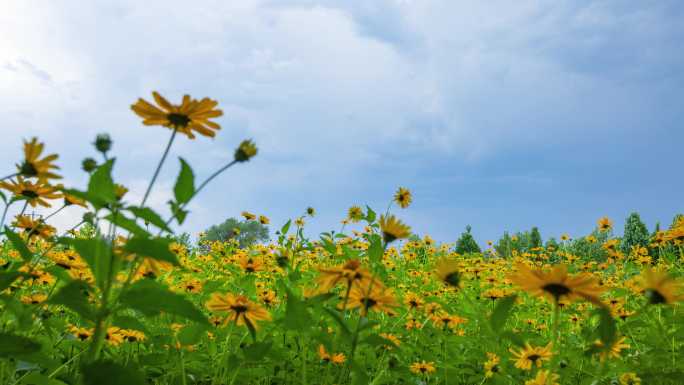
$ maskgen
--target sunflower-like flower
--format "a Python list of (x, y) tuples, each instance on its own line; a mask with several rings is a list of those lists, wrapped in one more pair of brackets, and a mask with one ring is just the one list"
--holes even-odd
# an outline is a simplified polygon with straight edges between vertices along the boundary
[(500, 365), (500, 358), (495, 353), (487, 352), (488, 360), (483, 364), (485, 372), (485, 378), (490, 378), (494, 376), (494, 374), (500, 371), (499, 363)]
[(342, 265), (333, 267), (321, 267), (318, 269), (320, 274), (317, 280), (319, 293), (324, 293), (328, 292), (334, 287), (340, 283), (344, 283), (349, 290), (352, 286), (359, 285), (366, 286), (370, 282), (371, 276), (368, 270), (361, 267), (361, 262), (357, 259), (351, 259)]
[(390, 215), (387, 217), (383, 215), (380, 218), (379, 223), (380, 227), (385, 243), (390, 243), (397, 239), (400, 239), (409, 237), (411, 233), (410, 227), (406, 225), (395, 217), (394, 215)]
[(348, 307), (352, 309), (359, 308), (362, 316), (367, 316), (369, 310), (394, 314), (393, 308), (400, 306), (399, 305), (391, 288), (386, 288), (375, 281), (370, 289), (367, 287), (353, 286), (349, 295), (349, 302)]
[(578, 299), (584, 299), (596, 304), (601, 304), (599, 297), (605, 290), (594, 277), (586, 273), (571, 275), (567, 273), (567, 266), (560, 264), (554, 266), (550, 272), (535, 269), (531, 269), (525, 264), (520, 263), (516, 265), (518, 271), (508, 276), (512, 283), (516, 284), (522, 289), (530, 293), (535, 296), (546, 296), (552, 298), (557, 305), (562, 298), (571, 301)]
[(332, 354), (328, 353), (324, 346), (325, 345), (320, 344), (318, 350), (318, 355), (321, 360), (327, 363), (332, 363), (337, 365), (341, 365), (346, 361), (346, 356), (342, 353), (336, 353)]
[(436, 263), (435, 267), (435, 271), (439, 280), (447, 286), (459, 289), (462, 283), (461, 278), (461, 270), (459, 265), (457, 261), (451, 258), (442, 258)]
[(600, 231), (606, 231), (610, 230), (613, 226), (613, 222), (607, 217), (603, 217), (598, 220), (598, 227)]
[(349, 220), (355, 223), (359, 221), (363, 218), (363, 212), (360, 206), (353, 206), (348, 209), (348, 213), (347, 216)]
[(619, 358), (621, 351), (630, 347), (630, 345), (625, 343), (626, 337), (623, 336), (615, 340), (609, 348), (605, 348), (603, 343), (599, 340), (595, 341), (594, 344), (595, 348), (600, 349), (599, 357), (602, 363), (606, 358)]
[(256, 258), (251, 256), (246, 255), (242, 255), (239, 261), (240, 266), (245, 273), (253, 273), (265, 270), (264, 269), (264, 266), (260, 258)]
[(619, 377), (619, 381), (620, 385), (641, 385), (641, 378), (637, 376), (637, 374), (632, 372), (628, 372), (623, 374)]
[(672, 304), (684, 299), (684, 282), (671, 276), (670, 274), (659, 270), (651, 269), (647, 269), (642, 272), (642, 287), (648, 298), (650, 304)]
[(193, 99), (188, 95), (185, 94), (180, 105), (175, 105), (170, 103), (156, 91), (152, 93), (158, 107), (141, 98), (134, 104), (130, 107), (134, 112), (143, 119), (143, 124), (149, 126), (158, 125), (170, 128), (186, 135), (191, 139), (195, 138), (194, 132), (204, 136), (211, 137), (215, 137), (215, 130), (221, 129), (220, 125), (210, 120), (210, 119), (222, 116), (223, 112), (219, 109), (214, 109), (218, 105), (217, 101), (207, 98), (200, 100)]
[(42, 181), (46, 181), (50, 179), (61, 179), (62, 177), (52, 172), (55, 169), (59, 169), (59, 167), (52, 162), (59, 158), (57, 154), (48, 155), (41, 159), (39, 159), (44, 149), (44, 144), (39, 142), (34, 136), (30, 142), (24, 141), (24, 159), (22, 163), (16, 165), (20, 175), (28, 178), (35, 177)]
[(31, 207), (35, 207), (38, 205), (45, 207), (51, 207), (51, 205), (46, 201), (62, 197), (57, 190), (53, 187), (40, 180), (35, 183), (25, 180), (22, 176), (18, 176), (16, 180), (7, 182), (5, 181), (0, 182), (0, 188), (3, 188), (11, 192), (18, 197), (26, 200)]
[(235, 152), (234, 157), (235, 162), (246, 162), (257, 154), (258, 150), (256, 146), (253, 141), (249, 140), (244, 140), (238, 147)]
[(51, 237), (56, 233), (56, 229), (52, 226), (45, 223), (41, 220), (33, 220), (30, 216), (24, 215), (18, 215), (12, 225), (18, 228), (23, 229), (24, 233), (31, 237), (38, 237), (46, 239)]
[(270, 223), (270, 219), (267, 217), (263, 215), (260, 215), (258, 219), (261, 224), (264, 225), (268, 225)]
[(423, 361), (419, 362), (415, 362), (410, 365), (410, 371), (416, 374), (427, 375), (428, 375), (435, 372), (436, 370), (435, 365), (434, 367), (434, 362), (430, 362)]
[(407, 189), (402, 187), (400, 187), (395, 194), (393, 200), (402, 208), (407, 208), (410, 204), (412, 201), (412, 196), (411, 192)]
[(222, 294), (218, 293), (213, 293), (206, 305), (210, 311), (223, 312), (227, 312), (230, 314), (224, 319), (224, 324), (231, 321), (235, 322), (238, 326), (243, 325), (256, 329), (258, 328), (257, 321), (267, 321), (271, 320), (271, 316), (269, 312), (259, 304), (251, 301), (243, 295), (235, 295), (231, 293)]
[(540, 370), (537, 374), (535, 378), (527, 381), (525, 381), (525, 385), (561, 385), (557, 382), (560, 378), (560, 376), (547, 370)]
[(512, 348), (508, 350), (515, 356), (511, 360), (515, 361), (515, 367), (524, 370), (531, 370), (533, 364), (540, 368), (543, 361), (549, 361), (553, 354), (551, 350), (552, 343), (550, 343), (544, 347), (534, 347), (527, 343), (526, 343), (524, 348), (516, 350)]
[(241, 214), (247, 221), (254, 220), (256, 219), (256, 215), (246, 211), (243, 211)]

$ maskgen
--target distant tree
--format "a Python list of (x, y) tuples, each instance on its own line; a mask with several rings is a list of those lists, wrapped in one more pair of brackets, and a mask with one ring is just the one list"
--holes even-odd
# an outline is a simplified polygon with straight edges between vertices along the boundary
[(622, 253), (629, 254), (633, 246), (647, 247), (649, 243), (650, 235), (646, 225), (642, 222), (638, 213), (635, 212), (630, 214), (625, 223), (624, 232), (621, 244)]
[(239, 243), (240, 247), (247, 247), (261, 241), (264, 242), (269, 239), (269, 234), (268, 227), (254, 220), (246, 221), (241, 221), (235, 218), (229, 218), (221, 224), (212, 226), (204, 232), (202, 239), (209, 241), (227, 241), (231, 239), (236, 239)]
[(174, 237), (174, 241), (184, 246), (188, 249), (192, 248), (192, 243), (190, 238), (191, 238), (190, 234), (186, 232), (183, 232), (183, 233)]
[(559, 245), (556, 239), (552, 237), (546, 241), (545, 246), (548, 250), (549, 247), (551, 247), (556, 250), (560, 249), (559, 248)]
[(499, 256), (506, 258), (510, 258), (512, 254), (513, 243), (511, 237), (508, 232), (504, 232), (504, 234), (495, 245), (494, 247), (497, 252)]
[(480, 253), (481, 249), (473, 237), (471, 233), (471, 228), (469, 224), (466, 228), (466, 232), (462, 233), (460, 238), (457, 240), (456, 247), (455, 251), (460, 254), (475, 253)]
[(529, 247), (532, 248), (542, 247), (543, 243), (541, 235), (538, 228), (534, 226), (531, 230), (530, 234), (529, 243)]

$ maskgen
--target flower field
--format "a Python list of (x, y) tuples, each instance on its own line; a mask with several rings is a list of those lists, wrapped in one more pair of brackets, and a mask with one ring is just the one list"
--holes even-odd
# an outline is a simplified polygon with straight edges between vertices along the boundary
[[(171, 136), (141, 202), (128, 202), (126, 188), (111, 179), (115, 162), (109, 137), (100, 135), (94, 145), (102, 159), (87, 158), (82, 166), (91, 176), (85, 189), (62, 186), (56, 155), (44, 155), (44, 145), (36, 139), (24, 141), (24, 154), (13, 173), (0, 182), (4, 204), (2, 245), (0, 262), (0, 384), (128, 384), (259, 384), (263, 385), (288, 384), (680, 384), (684, 375), (681, 351), (684, 340), (684, 316), (679, 303), (683, 298), (684, 221), (681, 217), (668, 228), (650, 235), (645, 245), (628, 246), (631, 238), (615, 236), (610, 218), (599, 218), (595, 232), (573, 239), (562, 235), (560, 242), (532, 245), (515, 236), (503, 239), (481, 252), (458, 252), (455, 243), (437, 243), (427, 235), (417, 236), (400, 217), (413, 201), (410, 190), (400, 187), (383, 212), (359, 206), (349, 208), (340, 230), (313, 236), (305, 231), (307, 221), (316, 214), (311, 208), (284, 224), (278, 224), (271, 242), (241, 247), (236, 240), (188, 242), (175, 235), (171, 227), (186, 220), (188, 203), (224, 172), (257, 156), (257, 146), (248, 139), (237, 145), (232, 161), (198, 183), (190, 165), (182, 159), (167, 216), (145, 205), (176, 139), (215, 135), (220, 126), (212, 120), (222, 115), (215, 100), (186, 97), (177, 106), (154, 92), (154, 104), (141, 98), (131, 107), (145, 125), (168, 127)], [(72, 204), (88, 210), (81, 222), (62, 232), (50, 225), (51, 217)], [(54, 213), (37, 219), (24, 213), (28, 207), (53, 207)], [(267, 216), (242, 212), (245, 221), (271, 222)], [(23, 209), (13, 218), (6, 218), (10, 206)]]

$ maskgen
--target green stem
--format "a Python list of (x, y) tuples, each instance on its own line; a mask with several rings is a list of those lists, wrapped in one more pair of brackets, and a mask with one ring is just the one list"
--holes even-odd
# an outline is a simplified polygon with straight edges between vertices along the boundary
[(177, 133), (177, 129), (174, 129), (171, 136), (169, 141), (159, 162), (152, 178), (149, 184), (142, 201), (141, 206), (142, 207), (144, 206), (148, 198), (154, 184), (160, 172), (162, 166), (168, 154), (172, 144), (175, 138)]
[(2, 217), (0, 221), (0, 229), (2, 229), (4, 225), (9, 206), (13, 203), (14, 203), (14, 200), (10, 200), (10, 202), (5, 204), (5, 207), (3, 211)]
[(8, 175), (0, 179), (0, 181), (4, 181), (3, 180), (11, 178), (18, 175), (20, 173), (14, 173), (9, 175)]

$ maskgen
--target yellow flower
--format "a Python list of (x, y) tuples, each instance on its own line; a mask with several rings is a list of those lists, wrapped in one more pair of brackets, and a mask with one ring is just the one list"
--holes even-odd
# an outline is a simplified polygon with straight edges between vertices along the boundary
[(363, 218), (363, 212), (360, 206), (353, 206), (348, 209), (348, 213), (347, 216), (349, 220), (355, 223), (359, 221)]
[(552, 356), (551, 348), (552, 344), (550, 343), (544, 347), (534, 347), (527, 343), (526, 343), (524, 348), (517, 350), (517, 351), (512, 348), (508, 350), (514, 355), (515, 367), (524, 370), (531, 370), (533, 363), (539, 368), (542, 364), (542, 361), (549, 361)]
[(423, 361), (421, 362), (415, 362), (411, 364), (410, 369), (412, 373), (426, 375), (436, 372), (436, 369), (434, 365), (434, 362), (429, 362)]
[(485, 375), (486, 378), (490, 378), (494, 376), (494, 374), (500, 372), (499, 362), (500, 364), (500, 359), (495, 353), (487, 352), (488, 360), (484, 363)]
[(393, 308), (399, 306), (393, 293), (392, 289), (386, 288), (377, 281), (372, 284), (370, 292), (368, 287), (363, 287), (355, 286), (350, 290), (348, 307), (351, 309), (360, 308), (362, 316), (366, 316), (369, 310), (377, 312), (393, 313)]
[(35, 293), (30, 295), (24, 296), (21, 297), (21, 302), (25, 303), (26, 304), (40, 304), (46, 301), (48, 297), (46, 294), (40, 293)]
[(526, 381), (524, 385), (560, 385), (557, 381), (561, 378), (559, 375), (551, 373), (547, 370), (540, 370), (534, 379)]
[(351, 259), (342, 265), (333, 267), (319, 267), (318, 269), (320, 274), (317, 280), (319, 293), (324, 293), (328, 292), (339, 283), (344, 283), (349, 291), (354, 284), (366, 286), (370, 281), (370, 273), (365, 269), (361, 267), (361, 262), (356, 259)]
[(244, 140), (238, 147), (235, 152), (234, 156), (235, 162), (246, 162), (257, 154), (258, 150), (256, 146), (253, 141), (249, 140)]
[(0, 188), (3, 188), (11, 192), (17, 197), (25, 199), (31, 207), (35, 207), (38, 205), (45, 207), (52, 207), (46, 200), (56, 199), (62, 197), (55, 189), (55, 188), (39, 180), (35, 183), (24, 180), (23, 176), (18, 176), (16, 181), (0, 181)]
[(30, 216), (24, 215), (18, 215), (12, 225), (23, 230), (30, 238), (37, 236), (46, 239), (52, 236), (56, 233), (56, 229), (54, 227), (44, 223), (42, 220), (33, 220)]
[(268, 225), (270, 222), (269, 218), (263, 215), (260, 215), (259, 218), (259, 222), (264, 225)]
[(44, 144), (37, 141), (37, 138), (33, 137), (30, 142), (24, 141), (24, 160), (21, 165), (17, 164), (17, 168), (20, 175), (29, 178), (34, 177), (44, 182), (50, 179), (61, 179), (62, 177), (52, 172), (51, 169), (59, 169), (59, 167), (52, 163), (58, 158), (58, 154), (52, 154), (47, 156), (42, 159), (39, 159), (44, 149)]
[(245, 219), (246, 220), (252, 220), (256, 219), (256, 215), (253, 214), (249, 212), (245, 211), (244, 210), (241, 214)]
[(518, 285), (521, 289), (529, 292), (535, 296), (546, 296), (552, 298), (557, 305), (561, 299), (573, 300), (582, 298), (596, 304), (600, 304), (599, 296), (606, 289), (601, 287), (595, 278), (587, 274), (568, 275), (566, 266), (562, 264), (555, 265), (550, 272), (534, 269), (534, 270), (521, 263), (516, 264), (517, 272), (512, 274), (509, 278), (511, 282)]
[(260, 305), (251, 301), (242, 295), (236, 295), (229, 293), (223, 294), (217, 293), (213, 293), (206, 305), (210, 311), (224, 312), (228, 312), (229, 314), (224, 321), (224, 324), (233, 321), (239, 326), (246, 325), (255, 329), (258, 329), (257, 321), (270, 321), (271, 317), (270, 313)]
[(603, 217), (598, 220), (598, 226), (600, 231), (607, 231), (611, 229), (613, 225), (613, 222), (607, 217)]
[(93, 329), (90, 329), (78, 327), (74, 325), (70, 325), (69, 328), (70, 333), (79, 340), (84, 341), (88, 339), (92, 336), (93, 332)]
[[(599, 355), (602, 362), (607, 358), (619, 358), (622, 350), (630, 347), (630, 345), (625, 343), (625, 336), (615, 340), (611, 346), (607, 349), (602, 349)], [(603, 344), (599, 339), (593, 344), (598, 348), (603, 348)]]
[(460, 268), (456, 260), (449, 258), (441, 258), (436, 264), (435, 268), (436, 274), (440, 281), (446, 285), (452, 287), (456, 288), (460, 288), (461, 284), (461, 275)]
[(345, 355), (343, 353), (329, 354), (326, 350), (323, 344), (319, 345), (318, 354), (320, 359), (325, 362), (329, 362), (338, 365), (340, 365), (344, 363), (346, 359)]
[(637, 375), (637, 374), (632, 372), (628, 372), (621, 375), (619, 378), (620, 385), (641, 385), (641, 380)]
[(394, 202), (395, 202), (402, 208), (407, 208), (410, 204), (412, 200), (412, 196), (410, 191), (406, 188), (400, 187), (394, 196)]
[(390, 243), (397, 239), (407, 238), (411, 233), (410, 227), (406, 225), (399, 220), (393, 215), (386, 217), (383, 214), (380, 218), (379, 223), (384, 239), (386, 243)]
[(223, 112), (215, 108), (219, 103), (206, 97), (201, 100), (192, 99), (189, 95), (184, 95), (181, 105), (174, 105), (170, 103), (156, 91), (152, 93), (158, 107), (141, 98), (130, 108), (139, 116), (144, 119), (142, 124), (150, 126), (153, 125), (158, 125), (170, 128), (186, 135), (191, 139), (195, 138), (193, 131), (198, 133), (203, 136), (212, 137), (216, 136), (214, 130), (220, 130), (220, 125), (209, 119), (222, 116)]
[(643, 285), (642, 286), (651, 304), (671, 304), (680, 301), (684, 298), (684, 284), (681, 280), (673, 278), (672, 276), (665, 272), (653, 269), (647, 269), (642, 272)]

